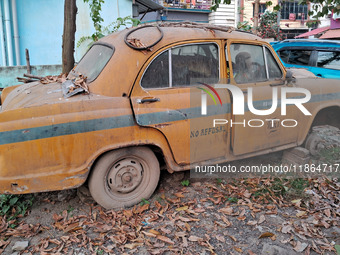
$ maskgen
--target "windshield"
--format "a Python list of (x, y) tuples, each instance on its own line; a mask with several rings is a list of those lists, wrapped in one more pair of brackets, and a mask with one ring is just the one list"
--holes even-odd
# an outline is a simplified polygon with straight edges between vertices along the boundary
[(94, 44), (89, 50), (80, 61), (76, 67), (71, 71), (68, 78), (72, 79), (76, 77), (81, 74), (88, 79), (85, 81), (89, 83), (97, 78), (108, 62), (113, 54), (114, 49), (106, 45), (100, 44)]

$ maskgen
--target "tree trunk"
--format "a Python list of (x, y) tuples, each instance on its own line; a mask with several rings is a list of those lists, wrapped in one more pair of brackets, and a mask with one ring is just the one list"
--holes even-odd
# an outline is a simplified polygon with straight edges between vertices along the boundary
[(64, 73), (68, 73), (74, 66), (74, 61), (75, 63), (74, 56), (75, 39), (76, 25), (76, 17), (77, 11), (76, 0), (65, 0), (64, 5), (64, 28), (63, 32), (62, 55), (62, 72)]
[(260, 0), (255, 0), (254, 9), (254, 24), (253, 33), (257, 35), (259, 19), (259, 8)]

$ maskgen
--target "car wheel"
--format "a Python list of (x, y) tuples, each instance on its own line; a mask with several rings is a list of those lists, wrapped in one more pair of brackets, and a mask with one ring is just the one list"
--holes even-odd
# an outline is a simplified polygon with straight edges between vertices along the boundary
[(318, 134), (313, 132), (314, 133), (309, 134), (306, 140), (305, 147), (307, 149), (310, 151), (311, 155), (316, 156), (318, 155), (320, 150), (323, 146), (322, 145), (322, 139)]
[(146, 147), (131, 147), (112, 151), (105, 154), (97, 161), (91, 172), (89, 183), (90, 192), (95, 201), (102, 206), (107, 209), (119, 208), (133, 205), (139, 202), (143, 199), (147, 199), (152, 195), (158, 184), (160, 173), (159, 163), (152, 150)]

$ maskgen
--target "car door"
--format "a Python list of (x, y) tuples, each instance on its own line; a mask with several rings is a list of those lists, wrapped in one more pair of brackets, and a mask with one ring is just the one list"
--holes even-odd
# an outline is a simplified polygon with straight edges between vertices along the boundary
[(137, 124), (144, 127), (149, 127), (157, 129), (164, 135), (168, 142), (175, 159), (178, 164), (187, 164), (219, 157), (226, 155), (227, 146), (225, 133), (228, 130), (223, 127), (213, 131), (211, 118), (214, 116), (221, 118), (229, 118), (231, 113), (226, 110), (230, 103), (226, 97), (221, 96), (224, 101), (224, 107), (220, 106), (211, 105), (211, 99), (208, 103), (208, 115), (203, 116), (201, 113), (201, 98), (202, 90), (198, 89), (205, 84), (212, 84), (217, 82), (220, 78), (221, 63), (220, 58), (221, 54), (219, 41), (209, 42), (196, 42), (198, 41), (181, 44), (176, 44), (160, 50), (154, 54), (152, 58), (146, 63), (137, 79), (131, 94), (131, 101)]
[[(288, 111), (287, 116), (281, 116), (280, 105), (273, 106), (273, 100), (276, 96), (278, 105), (280, 101), (280, 89), (284, 86), (284, 72), (280, 64), (269, 47), (260, 43), (256, 44), (252, 43), (233, 41), (228, 41), (229, 64), (232, 68), (231, 73), (231, 83), (235, 84), (242, 90), (244, 95), (245, 109), (244, 115), (233, 115), (232, 136), (232, 147), (234, 155), (239, 155), (262, 150), (297, 141), (297, 130), (294, 128), (288, 129), (284, 129), (281, 125), (283, 118), (292, 118), (292, 112)], [(249, 99), (251, 99), (254, 110), (250, 111), (248, 104)], [(264, 115), (254, 114), (255, 110), (262, 111)]]

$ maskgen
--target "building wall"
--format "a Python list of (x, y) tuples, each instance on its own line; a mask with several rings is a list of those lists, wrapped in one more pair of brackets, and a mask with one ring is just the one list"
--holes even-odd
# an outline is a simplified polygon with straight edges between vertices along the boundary
[[(175, 8), (165, 8), (163, 11), (163, 15), (165, 19), (164, 21), (172, 22), (171, 21), (175, 22), (182, 21), (187, 21), (203, 23), (208, 23), (209, 21), (209, 16), (210, 10), (187, 9)], [(158, 12), (153, 12), (147, 13), (141, 21), (144, 22), (148, 22), (161, 21), (161, 16), (159, 12), (157, 11)], [(144, 15), (140, 15), (139, 18), (140, 18)]]
[[(253, 22), (252, 17), (253, 19), (254, 0), (240, 0), (243, 1), (244, 6), (243, 11), (243, 19), (244, 21), (248, 21), (253, 26)], [(281, 29), (289, 30), (290, 29), (294, 30), (299, 29), (308, 29), (305, 22), (302, 24), (300, 20), (290, 21), (292, 20), (282, 20), (281, 19), (280, 24)], [(273, 7), (277, 5), (278, 1), (276, 0), (271, 0), (272, 4), (271, 6), (267, 6), (267, 10), (272, 11), (273, 11)], [(265, 1), (261, 0), (259, 4), (264, 4), (267, 2)], [(307, 20), (307, 16), (305, 20), (306, 22)]]
[(238, 22), (238, 1), (236, 0), (231, 0), (231, 4), (225, 5), (227, 4), (220, 4), (219, 8), (216, 11), (209, 14), (209, 23), (216, 25), (220, 25), (236, 27)]
[[(61, 64), (62, 42), (64, 7), (64, 1), (60, 0), (16, 0), (18, 22), (20, 53), (20, 63), (13, 63), (16, 65), (25, 65), (25, 48), (29, 49), (31, 65), (48, 65)], [(104, 20), (103, 25), (107, 25), (113, 22), (118, 17), (132, 16), (132, 0), (109, 0), (103, 5), (101, 15)], [(76, 42), (83, 36), (91, 35), (94, 31), (89, 14), (90, 13), (88, 5), (81, 0), (77, 0), (78, 13), (77, 16), (77, 23)], [(83, 46), (82, 48), (76, 50), (76, 58), (78, 61), (87, 48)], [(3, 7), (6, 0), (0, 0), (3, 12)], [(2, 57), (2, 51), (0, 51), (0, 60)], [(0, 66), (4, 66), (1, 60)], [(9, 4), (12, 1), (8, 0)], [(12, 29), (13, 32), (13, 24)], [(14, 50), (14, 42), (13, 47)]]

